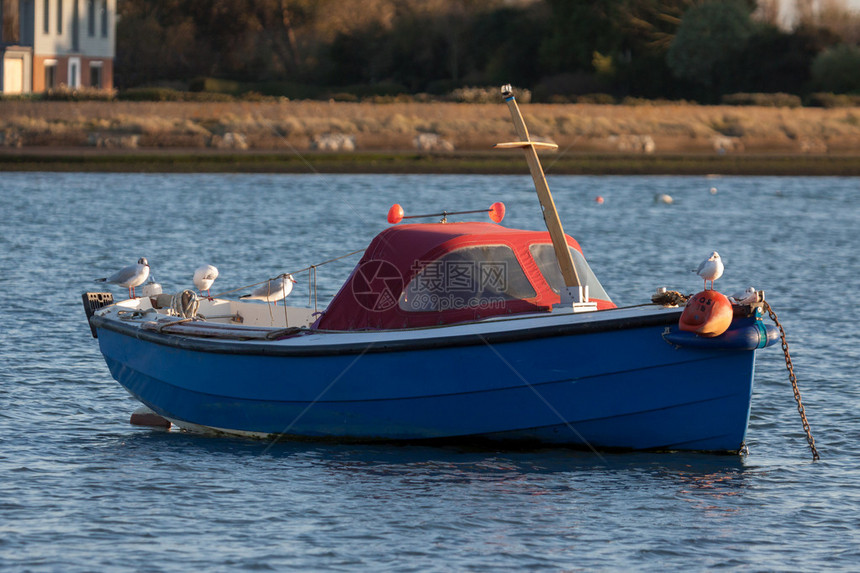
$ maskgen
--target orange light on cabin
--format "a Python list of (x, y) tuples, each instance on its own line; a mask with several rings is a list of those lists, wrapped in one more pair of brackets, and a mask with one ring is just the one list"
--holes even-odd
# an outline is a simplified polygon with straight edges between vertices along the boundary
[(404, 215), (404, 211), (402, 207), (398, 204), (393, 204), (389, 210), (387, 216), (387, 221), (391, 224), (397, 224), (403, 219)]
[(500, 202), (496, 202), (491, 205), (489, 212), (489, 216), (492, 221), (496, 223), (501, 223), (505, 215), (505, 207), (504, 203)]

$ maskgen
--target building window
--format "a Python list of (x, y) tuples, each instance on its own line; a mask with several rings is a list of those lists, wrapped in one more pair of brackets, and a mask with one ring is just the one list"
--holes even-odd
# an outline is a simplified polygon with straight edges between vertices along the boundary
[(57, 34), (62, 36), (63, 30), (63, 0), (57, 0)]
[(95, 6), (95, 0), (87, 0), (87, 29), (89, 38), (95, 36), (96, 21)]
[(35, 0), (20, 0), (18, 9), (19, 11), (19, 25), (20, 27), (19, 38), (20, 45), (33, 47), (34, 43), (36, 30), (36, 4)]
[(97, 89), (103, 89), (102, 61), (98, 61), (96, 62), (90, 62), (90, 78), (89, 87)]
[(56, 88), (57, 74), (57, 60), (46, 60), (44, 65), (45, 77), (45, 90), (51, 90)]
[(50, 4), (51, 0), (43, 0), (43, 31), (46, 35), (50, 33)]
[(80, 51), (80, 44), (79, 40), (80, 34), (80, 23), (79, 4), (79, 0), (72, 0), (72, 4), (73, 10), (71, 26), (72, 26), (72, 50), (76, 52)]
[(68, 87), (72, 89), (77, 89), (80, 87), (81, 73), (81, 61), (79, 57), (69, 58), (68, 69)]
[(102, 38), (108, 38), (108, 17), (107, 0), (101, 0), (100, 3), (101, 29), (101, 34)]

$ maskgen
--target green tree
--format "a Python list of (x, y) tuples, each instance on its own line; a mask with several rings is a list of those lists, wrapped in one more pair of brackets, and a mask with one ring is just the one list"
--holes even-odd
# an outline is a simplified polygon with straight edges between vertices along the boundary
[(540, 76), (539, 55), (541, 43), (547, 32), (549, 19), (549, 11), (531, 8), (527, 9), (504, 8), (487, 14), (473, 22), (468, 31), (466, 57), (464, 65), (467, 71), (465, 77), (477, 84), (488, 84), (513, 83), (519, 86), (533, 86)]
[(666, 54), (676, 35), (684, 13), (701, 0), (625, 0), (620, 20), (618, 24), (622, 42), (622, 52), (617, 55), (615, 65), (614, 89), (618, 95), (629, 95), (656, 98), (670, 98), (686, 96), (686, 83), (677, 79), (672, 73), (666, 62)]
[(729, 78), (726, 69), (730, 64), (743, 50), (747, 41), (755, 30), (748, 6), (738, 1), (731, 0), (724, 2), (712, 1), (690, 8), (684, 15), (677, 33), (667, 53), (667, 63), (674, 74), (679, 78), (688, 80), (713, 89), (715, 97)]
[(860, 93), (860, 55), (860, 47), (843, 44), (824, 51), (816, 58), (812, 65), (812, 80), (816, 90), (835, 93)]
[(591, 72), (594, 51), (603, 54), (616, 54), (621, 46), (621, 36), (618, 29), (618, 24), (622, 18), (624, 0), (597, 0), (581, 1), (559, 0), (545, 0), (551, 11), (549, 31), (540, 48), (540, 65), (545, 74), (569, 73), (579, 71)]
[(116, 71), (115, 82), (118, 87), (123, 88), (166, 80), (184, 79), (190, 75), (202, 75), (207, 73), (200, 68), (202, 63), (211, 61), (211, 54), (205, 45), (197, 41), (197, 25), (182, 0), (162, 0), (155, 2), (144, 0), (126, 0), (118, 5)]
[(685, 12), (698, 3), (700, 0), (625, 0), (622, 18), (619, 25), (627, 46), (643, 56), (648, 56), (657, 54), (664, 56), (674, 40)]
[(803, 26), (790, 33), (769, 25), (759, 27), (748, 40), (742, 53), (736, 58), (734, 67), (730, 73), (732, 81), (726, 86), (728, 90), (743, 92), (774, 93), (779, 92), (801, 94), (806, 93), (810, 86), (812, 64), (818, 54), (828, 46), (837, 43), (838, 39), (825, 29)]

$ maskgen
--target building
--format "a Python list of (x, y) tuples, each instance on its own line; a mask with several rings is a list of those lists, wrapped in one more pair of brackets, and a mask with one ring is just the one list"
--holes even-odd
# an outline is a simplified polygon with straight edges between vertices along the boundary
[(0, 94), (38, 93), (62, 87), (74, 88), (112, 89), (115, 46), (116, 0), (0, 0)]
[(756, 16), (761, 20), (779, 27), (785, 30), (792, 30), (804, 22), (829, 27), (834, 23), (860, 17), (860, 0), (757, 0)]

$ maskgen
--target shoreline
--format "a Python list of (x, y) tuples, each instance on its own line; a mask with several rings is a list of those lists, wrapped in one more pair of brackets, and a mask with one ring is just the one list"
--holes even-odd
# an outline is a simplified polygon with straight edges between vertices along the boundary
[[(0, 149), (0, 172), (91, 172), (224, 173), (427, 174), (485, 174), (528, 175), (528, 170), (520, 151), (470, 152), (361, 151), (349, 152), (287, 151), (236, 151), (184, 149), (115, 150), (43, 147), (37, 148)], [(541, 154), (544, 170), (549, 175), (705, 175), (860, 176), (860, 155), (851, 154), (711, 153), (655, 153), (651, 154), (569, 152)]]
[[(509, 112), (503, 104), (411, 103), (356, 103), (303, 101), (208, 103), (172, 102), (44, 102), (4, 101), (0, 109), (0, 172), (9, 171), (349, 173), (462, 173), (527, 174), (520, 150), (493, 150), (493, 144), (511, 140), (513, 130)], [(527, 104), (522, 107), (533, 140), (557, 143), (559, 151), (540, 154), (547, 174), (629, 174), (860, 175), (860, 108), (788, 108), (713, 106), (668, 103), (664, 105), (618, 106), (591, 104)]]

